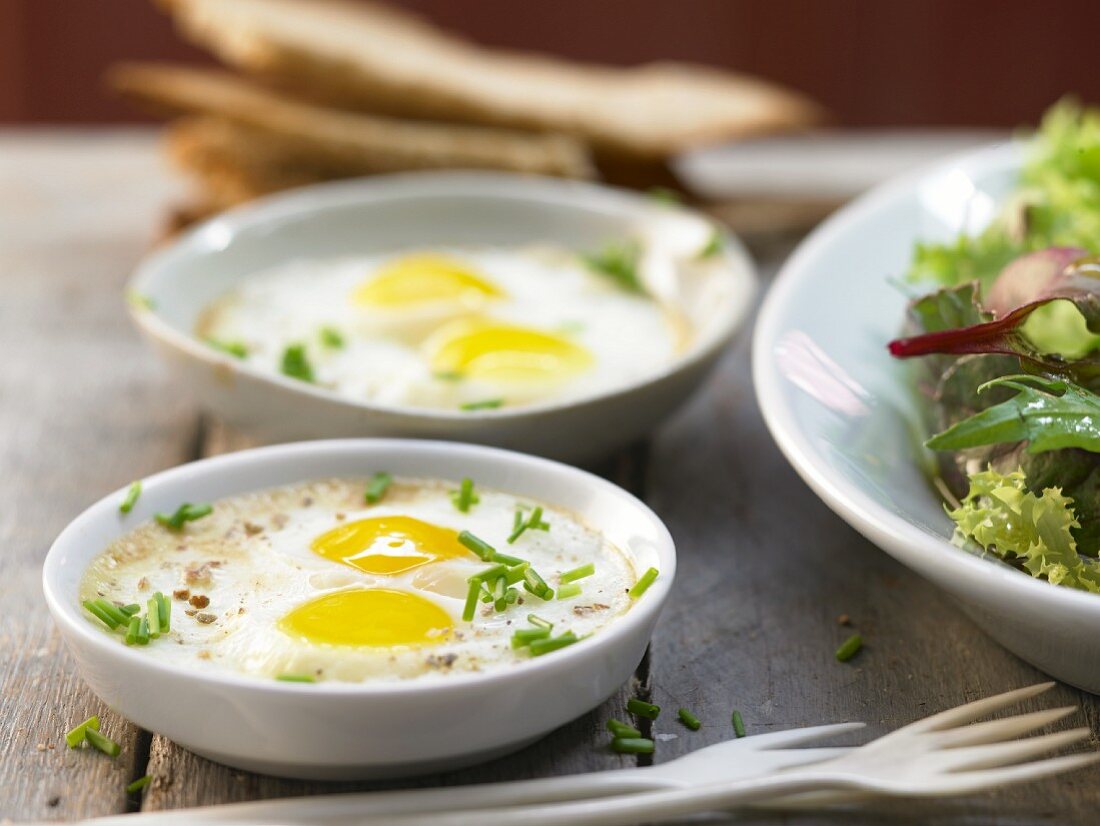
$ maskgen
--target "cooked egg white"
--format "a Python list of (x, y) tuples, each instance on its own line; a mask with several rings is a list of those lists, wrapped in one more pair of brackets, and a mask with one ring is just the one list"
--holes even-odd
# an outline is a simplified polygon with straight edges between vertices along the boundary
[[(188, 668), (209, 667), (269, 678), (289, 675), (355, 682), (445, 678), (446, 674), (507, 668), (531, 657), (526, 650), (511, 647), (512, 632), (527, 627), (531, 612), (554, 623), (554, 636), (572, 630), (578, 637), (598, 632), (630, 608), (627, 592), (637, 579), (631, 562), (609, 542), (568, 513), (542, 504), (549, 530), (527, 530), (512, 545), (508, 542), (517, 509), (529, 514), (535, 503), (496, 491), (477, 489), (479, 500), (466, 514), (457, 510), (451, 495), (457, 483), (398, 479), (376, 505), (365, 504), (366, 480), (330, 479), (252, 493), (216, 502), (212, 514), (174, 531), (150, 521), (117, 540), (92, 562), (81, 581), (81, 601), (102, 597), (120, 604), (145, 603), (157, 590), (172, 598), (172, 631), (140, 648), (142, 654)], [(472, 621), (462, 619), (469, 577), (488, 566), (457, 540), (466, 529), (504, 553), (527, 560), (553, 588), (562, 572), (593, 562), (596, 573), (578, 581), (583, 591), (573, 599), (545, 601), (520, 588), (518, 599), (502, 611), (480, 601)], [(89, 613), (88, 620), (110, 633)]]
[(356, 399), (411, 406), (455, 409), (488, 401), (508, 406), (584, 396), (618, 388), (665, 368), (686, 344), (685, 328), (678, 316), (648, 296), (624, 290), (608, 278), (590, 270), (568, 251), (544, 248), (503, 249), (486, 247), (413, 252), (391, 256), (295, 261), (252, 275), (239, 287), (214, 301), (202, 314), (195, 333), (204, 340), (243, 351), (247, 362), (265, 371), (279, 374), (287, 347), (302, 344), (316, 384)]

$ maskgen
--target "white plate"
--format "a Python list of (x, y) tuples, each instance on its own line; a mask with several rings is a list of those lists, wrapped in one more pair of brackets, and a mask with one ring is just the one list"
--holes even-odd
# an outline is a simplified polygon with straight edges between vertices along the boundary
[[(149, 478), (135, 508), (126, 516), (117, 509), (125, 490), (112, 493), (77, 517), (56, 540), (44, 563), (43, 583), (47, 604), (86, 682), (106, 704), (134, 722), (208, 758), (240, 768), (277, 775), (321, 779), (384, 777), (455, 768), (515, 750), (597, 706), (629, 679), (641, 659), (675, 575), (676, 559), (672, 540), (659, 518), (636, 498), (603, 479), (559, 463), (490, 448), (442, 442), (390, 440), (336, 440), (260, 448), (184, 465)], [(159, 511), (172, 511), (183, 501), (208, 501), (263, 488), (319, 478), (365, 476), (381, 466), (398, 476), (453, 479), (469, 476), (485, 486), (551, 503), (573, 512), (630, 556), (639, 572), (655, 566), (661, 575), (626, 613), (598, 633), (568, 648), (492, 673), (453, 674), (452, 679), (369, 685), (326, 682), (304, 685), (196, 669), (188, 672), (154, 660), (94, 627), (78, 603), (78, 587), (86, 567), (109, 543)]]
[(898, 334), (908, 299), (889, 281), (907, 270), (916, 240), (946, 240), (984, 226), (1014, 187), (1023, 155), (1019, 144), (1006, 144), (954, 159), (879, 187), (830, 218), (802, 244), (781, 272), (763, 308), (755, 332), (753, 374), (759, 403), (771, 432), (789, 461), (824, 502), (868, 539), (957, 598), (966, 612), (998, 642), (1049, 674), (1084, 689), (1100, 693), (1100, 597), (1042, 582), (995, 560), (977, 557), (949, 543), (953, 527), (918, 460), (915, 404), (901, 364), (889, 357), (885, 344)]
[(687, 399), (705, 378), (747, 314), (755, 289), (754, 266), (738, 241), (727, 235), (722, 266), (699, 268), (700, 277), (680, 279), (678, 301), (695, 331), (695, 341), (673, 364), (636, 383), (603, 394), (556, 403), (469, 412), (393, 406), (357, 401), (309, 384), (260, 371), (208, 347), (192, 336), (197, 316), (207, 304), (251, 274), (291, 259), (379, 253), (444, 245), (550, 243), (577, 250), (592, 250), (640, 231), (648, 236), (693, 231), (705, 245), (709, 228), (698, 214), (639, 195), (590, 184), (503, 174), (464, 172), (402, 174), (313, 186), (259, 201), (210, 220), (146, 260), (131, 279), (130, 290), (151, 300), (153, 309), (132, 308), (134, 319), (178, 378), (178, 386), (224, 419), (271, 441), (348, 436), (388, 436), (445, 438), (507, 447), (570, 461), (593, 459), (644, 435)]

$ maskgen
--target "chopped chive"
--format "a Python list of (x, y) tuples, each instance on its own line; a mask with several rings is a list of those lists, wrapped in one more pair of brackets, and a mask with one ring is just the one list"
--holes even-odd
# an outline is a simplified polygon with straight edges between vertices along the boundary
[(158, 608), (159, 620), (162, 633), (169, 633), (171, 625), (170, 623), (171, 617), (171, 603), (168, 599), (162, 592), (158, 591), (154, 595)]
[(208, 504), (200, 504), (182, 503), (173, 514), (157, 513), (154, 517), (158, 523), (171, 530), (180, 531), (186, 522), (198, 520), (210, 514), (214, 508)]
[(653, 753), (655, 748), (654, 741), (650, 739), (638, 737), (617, 737), (612, 740), (611, 747), (615, 752), (623, 754), (649, 754)]
[(314, 373), (306, 354), (305, 345), (300, 343), (288, 346), (283, 353), (280, 368), (282, 373), (286, 376), (310, 383), (314, 382)]
[(623, 242), (607, 244), (601, 251), (582, 255), (581, 260), (592, 271), (607, 276), (619, 286), (627, 291), (639, 293), (645, 292), (637, 273), (637, 266), (641, 256), (641, 247), (636, 241), (628, 240)]
[(637, 599), (643, 595), (657, 578), (659, 573), (656, 568), (650, 567), (639, 579), (629, 591), (628, 594), (631, 599)]
[(836, 659), (841, 662), (846, 662), (856, 655), (862, 647), (862, 637), (858, 634), (853, 634), (838, 648), (835, 654)]
[(475, 580), (470, 582), (462, 616), (463, 620), (468, 622), (473, 620), (481, 590), (481, 580)]
[(329, 326), (325, 326), (320, 329), (319, 334), (321, 342), (324, 346), (333, 349), (342, 349), (345, 345), (345, 339), (341, 332), (336, 328)]
[(506, 576), (508, 569), (505, 564), (499, 564), (483, 570), (468, 577), (467, 581), (493, 582), (502, 577)]
[(146, 775), (135, 780), (126, 786), (126, 792), (129, 794), (134, 794), (141, 791), (151, 783), (152, 779), (152, 775)]
[(93, 602), (97, 607), (113, 619), (117, 625), (123, 625), (128, 623), (129, 616), (113, 603), (103, 598), (98, 598)]
[(678, 708), (678, 717), (690, 730), (697, 731), (701, 726), (700, 720), (689, 710), (685, 708)]
[(514, 567), (525, 563), (525, 560), (505, 554), (495, 552), (491, 557), (491, 561), (501, 563), (506, 565), (509, 567)]
[(525, 580), (526, 572), (530, 568), (530, 563), (526, 561), (521, 561), (519, 565), (509, 567), (505, 575), (506, 584), (511, 585)]
[(514, 520), (512, 533), (507, 540), (509, 544), (513, 544), (527, 529), (549, 531), (549, 523), (542, 521), (542, 515), (543, 511), (541, 506), (536, 506), (532, 511), (528, 518), (524, 519), (521, 510), (517, 510)]
[(314, 676), (307, 674), (280, 674), (275, 677), (277, 681), (300, 683), (315, 683), (316, 681)]
[(740, 711), (734, 710), (731, 716), (731, 721), (736, 737), (740, 738), (745, 736), (745, 728)]
[(552, 629), (544, 628), (531, 628), (529, 629), (520, 629), (514, 632), (511, 639), (512, 648), (516, 649), (528, 646), (532, 642), (536, 640), (549, 638)]
[(517, 602), (519, 594), (515, 588), (508, 588), (505, 593), (505, 600), (508, 605), (514, 604)]
[(94, 715), (81, 723), (70, 730), (65, 735), (65, 739), (69, 748), (76, 748), (82, 744), (86, 738), (86, 730), (91, 729), (98, 730), (100, 725), (99, 717)]
[(698, 253), (697, 258), (704, 260), (715, 257), (723, 251), (724, 245), (724, 239), (723, 235), (719, 229), (715, 228), (712, 232), (706, 245)]
[(138, 643), (140, 628), (141, 630), (141, 618), (137, 616), (132, 616), (129, 621), (128, 627), (124, 637), (124, 642), (128, 645), (133, 645)]
[(245, 359), (248, 355), (248, 349), (246, 345), (238, 341), (222, 341), (211, 338), (207, 338), (203, 341), (211, 348), (238, 359)]
[(556, 600), (564, 600), (579, 596), (582, 592), (582, 587), (577, 584), (567, 583), (559, 586), (556, 592)]
[(586, 564), (565, 572), (561, 574), (559, 578), (562, 583), (570, 583), (590, 576), (595, 573), (595, 567), (593, 563)]
[(457, 510), (464, 513), (468, 513), (472, 506), (479, 503), (480, 499), (474, 489), (473, 479), (465, 478), (461, 482), (459, 490), (451, 492), (452, 501)]
[(150, 638), (150, 632), (147, 618), (143, 617), (140, 620), (137, 638), (137, 643), (140, 645), (147, 645)]
[(556, 637), (536, 640), (530, 643), (530, 651), (533, 656), (539, 656), (568, 646), (578, 641), (578, 639), (574, 633), (570, 631)]
[(496, 409), (503, 406), (504, 402), (504, 398), (494, 398), (477, 401), (464, 403), (459, 406), (460, 410), (467, 411), (471, 411), (491, 409)]
[(121, 624), (94, 602), (87, 600), (83, 602), (84, 608), (96, 617), (111, 630), (115, 629)]
[(121, 513), (127, 514), (131, 512), (139, 497), (142, 491), (142, 483), (139, 479), (131, 483), (123, 500), (118, 507)]
[(118, 756), (122, 749), (119, 744), (102, 734), (96, 729), (89, 727), (85, 729), (85, 735), (88, 743), (98, 750), (113, 758)]
[(490, 561), (492, 557), (496, 552), (494, 548), (486, 542), (468, 531), (465, 530), (458, 534), (458, 541), (484, 561)]
[(537, 627), (549, 629), (553, 629), (553, 623), (538, 616), (532, 613), (527, 616), (528, 622)]
[(158, 601), (154, 598), (149, 599), (147, 603), (146, 621), (149, 635), (153, 640), (159, 638), (161, 632), (160, 619), (160, 614)]
[(135, 603), (122, 606), (120, 609), (128, 618), (140, 612), (140, 605)]
[(387, 472), (378, 472), (372, 478), (367, 487), (365, 494), (365, 501), (370, 504), (375, 504), (382, 500), (393, 481), (392, 475)]
[(524, 586), (527, 591), (544, 601), (548, 601), (553, 598), (554, 592), (537, 572), (532, 568), (528, 567), (524, 572)]
[(630, 698), (627, 703), (627, 711), (639, 717), (651, 720), (656, 720), (660, 712), (660, 707), (637, 698)]
[(641, 732), (633, 726), (615, 719), (609, 719), (606, 724), (607, 729), (610, 731), (614, 738), (636, 738), (641, 737)]

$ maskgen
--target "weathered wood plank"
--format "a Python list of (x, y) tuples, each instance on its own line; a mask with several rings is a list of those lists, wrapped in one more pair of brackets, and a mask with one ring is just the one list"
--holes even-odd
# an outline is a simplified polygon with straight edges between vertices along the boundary
[[(0, 600), (5, 612), (0, 638), (0, 819), (70, 819), (127, 810), (125, 788), (145, 762), (138, 729), (105, 708), (83, 685), (45, 609), (39, 584), (42, 559), (55, 536), (79, 511), (110, 489), (181, 460), (195, 417), (177, 404), (159, 369), (141, 347), (126, 318), (121, 287), (126, 274), (143, 251), (154, 204), (165, 198), (165, 186), (155, 173), (151, 140), (65, 141), (2, 137), (0, 143), (0, 462), (5, 483), (0, 518)], [(103, 729), (123, 745), (123, 754), (114, 762), (97, 752), (68, 751), (63, 732), (92, 713), (101, 714)], [(127, 169), (129, 185), (111, 178), (122, 167)]]
[[(950, 599), (867, 542), (831, 513), (795, 475), (769, 437), (755, 403), (750, 382), (748, 341), (743, 338), (708, 389), (652, 441), (649, 486), (650, 504), (665, 519), (678, 545), (680, 567), (676, 589), (651, 646), (655, 701), (664, 708), (656, 732), (676, 738), (658, 742), (658, 763), (732, 736), (731, 711), (740, 709), (748, 733), (850, 720), (867, 721), (869, 737), (932, 713), (976, 698), (1048, 679), (986, 638)], [(886, 809), (916, 820), (943, 814), (996, 823), (1094, 823), (1100, 800), (1096, 769), (965, 801)], [(1081, 704), (1085, 713), (1065, 725), (1097, 724), (1098, 699), (1061, 686), (1041, 699), (1042, 706)], [(865, 636), (866, 649), (846, 665), (834, 660), (837, 645), (855, 630)], [(699, 732), (690, 732), (675, 719), (680, 705), (693, 710), (705, 724)], [(836, 823), (836, 817), (804, 815), (787, 819), (761, 817), (759, 822)], [(880, 822), (883, 809), (862, 817), (845, 816), (842, 822)], [(836, 622), (845, 613), (852, 627)]]
[[(613, 754), (602, 745), (607, 742), (606, 721), (611, 717), (622, 717), (625, 701), (635, 686), (626, 686), (617, 696), (589, 714), (562, 727), (531, 747), (483, 765), (453, 772), (388, 783), (323, 783), (287, 780), (237, 771), (201, 758), (158, 736), (153, 737), (148, 773), (155, 779), (143, 802), (143, 810), (148, 811), (276, 797), (388, 788), (427, 787), (554, 775), (615, 768), (633, 764), (633, 759)], [(207, 429), (203, 455), (215, 455), (254, 446), (254, 440), (212, 421)], [(639, 466), (639, 452), (636, 448), (597, 469), (625, 486), (636, 485), (643, 475)]]

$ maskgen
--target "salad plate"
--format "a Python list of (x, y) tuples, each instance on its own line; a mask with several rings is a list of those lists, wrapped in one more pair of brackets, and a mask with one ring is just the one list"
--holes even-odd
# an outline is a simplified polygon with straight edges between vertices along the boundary
[[(1091, 511), (1096, 501), (1072, 467), (1075, 461), (1095, 462), (1083, 444), (1096, 434), (1090, 418), (1078, 415), (1075, 427), (1055, 427), (1086, 361), (1007, 351), (1007, 341), (1021, 345), (1019, 324), (1000, 337), (965, 333), (952, 349), (913, 325), (921, 300), (953, 299), (981, 317), (940, 319), (942, 329), (1008, 319), (1019, 306), (1036, 309), (1023, 299), (992, 311), (990, 295), (1003, 298), (1013, 278), (997, 280), (1002, 268), (1030, 253), (1017, 268), (1051, 255), (1062, 262), (1037, 278), (1066, 280), (1062, 266), (1079, 264), (1083, 245), (1061, 243), (1059, 252), (1040, 251), (1039, 231), (1087, 225), (1070, 214), (1053, 214), (1043, 189), (1058, 177), (1054, 127), (1067, 128), (1056, 109), (1035, 141), (1013, 141), (953, 158), (880, 186), (835, 214), (803, 243), (785, 266), (764, 305), (754, 335), (753, 375), (759, 403), (769, 428), (789, 462), (826, 504), (869, 540), (955, 597), (973, 620), (1002, 645), (1049, 674), (1083, 689), (1100, 692), (1100, 597), (1092, 589)], [(928, 357), (960, 362), (963, 358), (1004, 359), (999, 367), (971, 383), (953, 408), (942, 393), (921, 394), (921, 370), (929, 370)], [(1026, 404), (1036, 400), (1055, 409), (1027, 443), (1018, 431), (1030, 422)], [(935, 452), (922, 445), (935, 433), (952, 425), (950, 442), (956, 450)], [(985, 473), (1008, 505), (966, 489)], [(1015, 204), (1026, 218), (1036, 180), (1039, 201), (1030, 226), (1011, 227)], [(1033, 537), (1031, 547), (1010, 550), (1005, 524)], [(989, 449), (1002, 436), (1012, 457), (1021, 474)], [(887, 350), (890, 342), (898, 355), (918, 354), (905, 347), (921, 341), (926, 359), (898, 360)], [(987, 433), (995, 404), (1006, 431)], [(1035, 474), (1046, 451), (1048, 473), (1041, 480)], [(963, 289), (975, 289), (978, 300), (962, 299)], [(1067, 209), (1063, 190), (1053, 210)], [(1082, 390), (1081, 399), (1091, 404), (1091, 391)], [(1002, 386), (981, 388), (991, 378)]]

